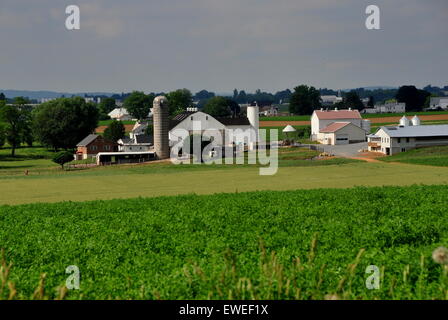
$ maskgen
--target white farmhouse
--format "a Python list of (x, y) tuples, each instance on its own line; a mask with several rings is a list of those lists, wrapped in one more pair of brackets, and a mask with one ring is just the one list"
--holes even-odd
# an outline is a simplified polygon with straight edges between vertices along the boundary
[(370, 131), (370, 120), (363, 120), (358, 110), (337, 110), (325, 110), (321, 109), (313, 112), (311, 119), (311, 139), (314, 141), (318, 141), (323, 144), (328, 144), (332, 145), (339, 144), (345, 144), (357, 142), (361, 142), (366, 140), (366, 133)]
[(416, 116), (411, 120), (405, 117), (400, 120), (400, 125), (396, 126), (383, 126), (374, 134), (368, 136), (368, 150), (372, 152), (379, 152), (388, 155), (392, 155), (398, 153), (407, 151), (416, 148), (429, 146), (448, 145), (448, 125), (420, 125), (420, 119)]
[(119, 120), (121, 121), (132, 120), (132, 117), (125, 108), (119, 107), (120, 108), (116, 108), (109, 113), (108, 116), (113, 119)]

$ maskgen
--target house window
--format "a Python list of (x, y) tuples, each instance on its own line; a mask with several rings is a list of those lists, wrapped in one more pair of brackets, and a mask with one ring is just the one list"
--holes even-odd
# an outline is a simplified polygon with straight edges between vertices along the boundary
[(401, 143), (401, 138), (398, 138), (398, 143)]
[(192, 115), (190, 119), (193, 120), (193, 116)]
[(108, 145), (106, 145), (105, 148), (106, 151), (109, 151), (110, 150), (110, 146)]
[(208, 116), (206, 116), (206, 120), (208, 120)]
[(406, 148), (401, 148), (401, 152), (405, 152), (406, 150)]
[(406, 138), (406, 142), (409, 143), (410, 141), (410, 139), (408, 138)]
[(91, 145), (91, 150), (94, 151), (95, 151), (99, 148), (95, 145), (93, 145), (92, 147)]

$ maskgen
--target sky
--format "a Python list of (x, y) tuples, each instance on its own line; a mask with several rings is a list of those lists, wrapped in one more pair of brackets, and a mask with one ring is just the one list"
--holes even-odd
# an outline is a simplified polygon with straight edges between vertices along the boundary
[[(448, 85), (448, 0), (163, 0), (0, 0), (0, 89), (45, 90), (72, 92), (126, 92), (134, 90), (149, 92), (165, 92), (180, 88), (188, 88), (194, 92), (204, 89), (217, 92), (230, 92), (235, 88), (252, 92), (258, 89), (274, 92), (302, 84), (339, 89), (373, 86), (395, 86), (411, 84), (421, 87), (429, 84), (441, 86)], [(65, 26), (66, 15), (65, 10), (68, 5), (78, 5), (80, 9), (80, 30), (67, 30)], [(369, 30), (364, 26), (368, 15), (364, 12), (369, 4), (380, 7), (380, 30)]]

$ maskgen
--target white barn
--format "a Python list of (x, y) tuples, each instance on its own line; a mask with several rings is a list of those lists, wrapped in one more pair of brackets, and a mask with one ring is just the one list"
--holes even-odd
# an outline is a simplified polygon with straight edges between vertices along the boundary
[(186, 111), (174, 117), (170, 122), (169, 140), (171, 146), (183, 138), (177, 135), (176, 130), (180, 129), (189, 133), (189, 135), (198, 134), (205, 136), (213, 136), (219, 132), (223, 140), (223, 144), (226, 142), (234, 142), (235, 138), (230, 133), (229, 129), (236, 130), (240, 130), (247, 138), (244, 143), (246, 145), (252, 149), (259, 140), (259, 136), (258, 132), (259, 128), (259, 113), (258, 106), (247, 106), (247, 117), (238, 117), (234, 118), (220, 117), (214, 117), (206, 113), (199, 111)]
[(315, 110), (311, 117), (311, 139), (314, 141), (318, 141), (323, 144), (329, 144), (333, 145), (338, 144), (345, 144), (357, 142), (361, 142), (366, 140), (366, 133), (370, 131), (370, 120), (363, 120), (358, 110), (337, 110), (322, 110)]

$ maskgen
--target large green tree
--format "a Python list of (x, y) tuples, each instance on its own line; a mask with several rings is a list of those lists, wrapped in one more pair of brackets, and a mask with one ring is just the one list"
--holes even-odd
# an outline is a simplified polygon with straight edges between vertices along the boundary
[(125, 136), (125, 128), (122, 122), (121, 121), (113, 120), (105, 130), (104, 133), (104, 138), (111, 141), (116, 142)]
[(204, 108), (204, 112), (209, 114), (215, 117), (224, 117), (228, 116), (232, 114), (232, 102), (234, 101), (226, 97), (218, 96), (210, 99), (209, 99)]
[(84, 99), (80, 97), (74, 97), (70, 98), (60, 98), (41, 104), (35, 112), (33, 123), (33, 128), (38, 139), (42, 144), (51, 147), (56, 150), (61, 149), (70, 149), (75, 147), (78, 142), (79, 142), (89, 134), (93, 133), (98, 124), (99, 113), (96, 105), (90, 103), (86, 103)]
[(346, 93), (343, 99), (343, 105), (345, 108), (349, 108), (353, 109), (360, 110), (364, 109), (364, 105), (359, 96), (355, 91), (351, 91), (347, 93)]
[(402, 103), (406, 103), (406, 111), (421, 111), (425, 104), (427, 97), (430, 96), (430, 93), (424, 90), (420, 90), (413, 86), (403, 86), (398, 89), (396, 96), (397, 101)]
[(145, 119), (147, 118), (153, 103), (154, 95), (150, 94), (146, 95), (144, 92), (138, 91), (133, 91), (124, 101), (124, 106), (127, 110), (131, 116), (139, 120)]
[(102, 115), (106, 115), (116, 108), (116, 101), (115, 99), (110, 97), (107, 97), (102, 99), (98, 106), (99, 108), (99, 110)]
[(192, 94), (188, 89), (178, 89), (167, 94), (166, 98), (167, 97), (169, 104), (170, 115), (174, 115), (180, 113), (193, 105), (193, 101)]
[(6, 105), (5, 101), (0, 101), (0, 122), (3, 123), (3, 133), (6, 140), (11, 147), (11, 156), (15, 157), (15, 151), (20, 145), (24, 139), (24, 134), (25, 130), (29, 128), (30, 111), (26, 109), (22, 109), (20, 106), (12, 105)]
[(309, 115), (313, 113), (313, 111), (321, 106), (321, 102), (320, 95), (319, 91), (315, 88), (311, 86), (301, 85), (296, 87), (290, 97), (290, 102), (289, 109), (290, 113), (302, 115)]

